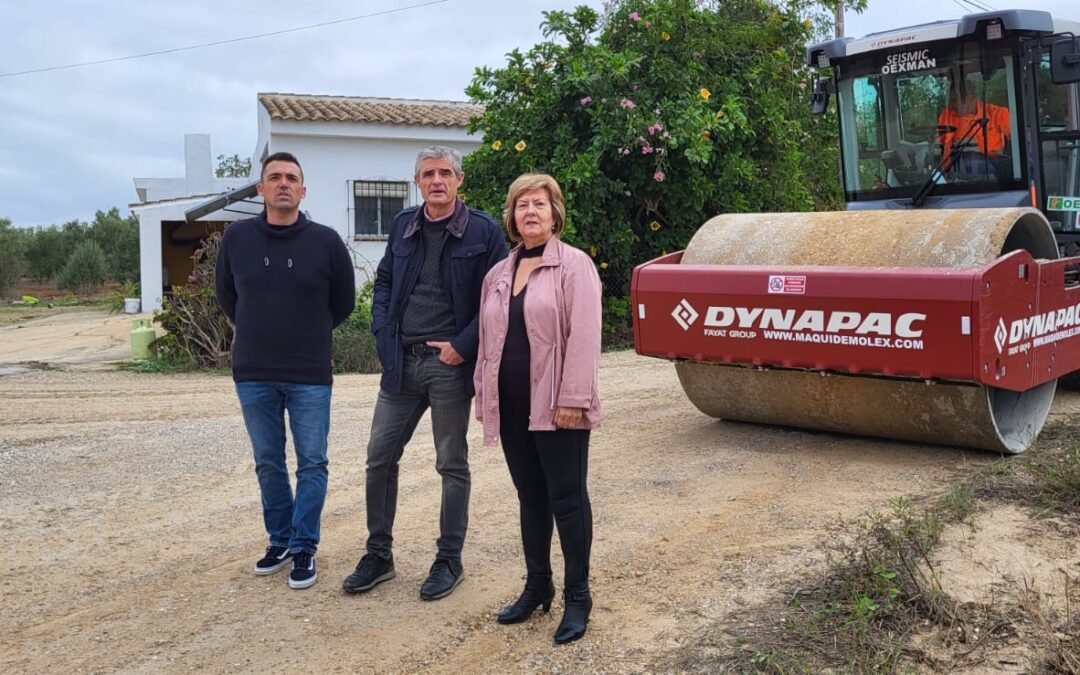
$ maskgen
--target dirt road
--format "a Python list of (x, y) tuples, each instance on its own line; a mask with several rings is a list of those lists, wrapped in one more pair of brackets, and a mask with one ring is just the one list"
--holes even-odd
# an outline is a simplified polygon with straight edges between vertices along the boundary
[(88, 308), (84, 309), (67, 309), (61, 312), (9, 325), (0, 325), (0, 365), (28, 362), (46, 362), (52, 364), (76, 364), (105, 363), (131, 359), (130, 334), (133, 318), (150, 318), (150, 314), (133, 315), (111, 314), (105, 309)]
[[(625, 353), (604, 355), (601, 374), (607, 424), (595, 433), (590, 456), (590, 490), (596, 518), (592, 581), (596, 603), (589, 633), (581, 642), (555, 649), (550, 642), (562, 608), (518, 626), (497, 626), (493, 615), (520, 591), (522, 571), (515, 496), (499, 449), (482, 448), (476, 427), (471, 431), (473, 498), (464, 561), (467, 578), (453, 595), (436, 603), (421, 602), (417, 592), (433, 557), (440, 499), (426, 417), (404, 455), (395, 545), (398, 578), (363, 596), (345, 596), (339, 586), (363, 552), (363, 455), (378, 384), (375, 376), (339, 376), (334, 391), (330, 483), (319, 554), (319, 582), (307, 591), (290, 591), (283, 575), (254, 577), (250, 568), (265, 545), (252, 460), (230, 380), (214, 376), (152, 376), (96, 370), (35, 370), (0, 378), (0, 519), (7, 558), (0, 618), (0, 670), (7, 672), (287, 671), (342, 672), (558, 672), (663, 670), (663, 656), (698, 628), (761, 601), (777, 583), (820, 560), (820, 545), (835, 518), (883, 507), (893, 496), (934, 493), (963, 471), (993, 460), (988, 454), (713, 421), (694, 410), (682, 394), (671, 365)], [(1076, 395), (1064, 395), (1057, 402), (1057, 411), (1080, 408)]]

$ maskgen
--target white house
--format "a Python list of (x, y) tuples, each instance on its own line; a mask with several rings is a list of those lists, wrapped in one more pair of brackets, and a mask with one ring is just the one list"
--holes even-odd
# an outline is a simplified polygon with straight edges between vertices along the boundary
[[(473, 138), (465, 129), (469, 119), (482, 113), (482, 107), (460, 102), (264, 93), (258, 95), (258, 139), (252, 159), (254, 177), (216, 186), (214, 192), (201, 197), (173, 195), (166, 201), (152, 201), (154, 184), (149, 178), (135, 180), (142, 202), (131, 207), (140, 219), (140, 248), (144, 310), (160, 308), (161, 298), (169, 285), (182, 283), (191, 269), (191, 246), (189, 241), (223, 228), (229, 222), (262, 210), (256, 196), (257, 172), (263, 158), (277, 151), (294, 153), (303, 167), (307, 196), (300, 206), (311, 218), (338, 231), (354, 253), (359, 284), (372, 275), (383, 253), (391, 217), (402, 208), (421, 202), (413, 181), (416, 152), (433, 144), (449, 146), (467, 154), (479, 146), (481, 139)], [(177, 262), (184, 253), (187, 257), (185, 266)]]
[(185, 176), (181, 178), (135, 178), (134, 183), (140, 201), (129, 206), (139, 221), (140, 275), (142, 306), (144, 312), (160, 308), (164, 289), (184, 282), (192, 270), (193, 264), (191, 257), (201, 241), (213, 230), (222, 228), (224, 224), (188, 224), (184, 212), (214, 196), (235, 190), (250, 182), (249, 178), (216, 178), (213, 169), (209, 134), (185, 134)]

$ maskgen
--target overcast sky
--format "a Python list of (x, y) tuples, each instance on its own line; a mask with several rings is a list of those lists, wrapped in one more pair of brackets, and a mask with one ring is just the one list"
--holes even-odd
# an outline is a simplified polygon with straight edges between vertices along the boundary
[[(210, 133), (213, 154), (251, 156), (256, 140), (256, 94), (270, 92), (462, 100), (477, 65), (501, 66), (513, 47), (526, 49), (541, 40), (541, 11), (587, 4), (599, 8), (602, 0), (447, 0), (431, 5), (275, 37), (80, 68), (0, 78), (0, 214), (25, 227), (91, 219), (96, 209), (121, 208), (136, 200), (133, 177), (182, 177), (184, 133)], [(27, 2), (0, 0), (0, 74), (125, 56), (247, 36), (418, 5), (432, 0), (373, 0), (362, 2), (286, 2), (279, 0), (188, 0), (179, 3), (154, 0), (67, 0)], [(848, 36), (963, 15), (962, 0), (872, 0), (864, 15), (847, 15)], [(1075, 0), (1014, 1), (994, 0), (993, 6), (1046, 9), (1058, 16), (1080, 20)]]

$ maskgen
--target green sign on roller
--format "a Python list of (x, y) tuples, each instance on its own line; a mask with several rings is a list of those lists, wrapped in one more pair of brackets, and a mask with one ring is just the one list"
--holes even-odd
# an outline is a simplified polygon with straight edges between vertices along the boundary
[(1080, 211), (1080, 197), (1056, 196), (1047, 196), (1047, 210), (1054, 211)]

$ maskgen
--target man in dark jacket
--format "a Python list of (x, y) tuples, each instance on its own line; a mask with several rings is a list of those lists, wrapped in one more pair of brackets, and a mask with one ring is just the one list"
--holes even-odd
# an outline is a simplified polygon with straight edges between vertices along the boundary
[(469, 422), (475, 363), (478, 346), (478, 314), (482, 280), (489, 269), (508, 254), (502, 228), (486, 213), (466, 207), (456, 194), (464, 178), (459, 151), (435, 145), (418, 153), (414, 178), (424, 202), (395, 216), (385, 253), (377, 269), (373, 295), (372, 326), (383, 371), (367, 449), (366, 498), (368, 532), (367, 552), (342, 586), (348, 593), (364, 592), (395, 576), (391, 544), (397, 498), (399, 461), (423, 413), (430, 407), (437, 469), (442, 478), (442, 497), (436, 559), (420, 590), (421, 599), (432, 600), (448, 596), (463, 578), (461, 555), (467, 527), (470, 480), (466, 434)]
[[(228, 225), (222, 239), (216, 266), (216, 288), (219, 304), (236, 328), (231, 352), (233, 377), (254, 455), (269, 543), (265, 556), (253, 568), (256, 575), (273, 574), (293, 559), (288, 585), (295, 589), (310, 587), (317, 579), (315, 559), (328, 476), (327, 442), (332, 384), (332, 330), (350, 315), (356, 302), (353, 261), (340, 236), (329, 227), (310, 221), (298, 209), (306, 190), (301, 167), (293, 154), (278, 152), (264, 159), (258, 193), (264, 198), (265, 210), (260, 216)], [(296, 496), (294, 500), (286, 466), (284, 413), (287, 409), (297, 460)]]

